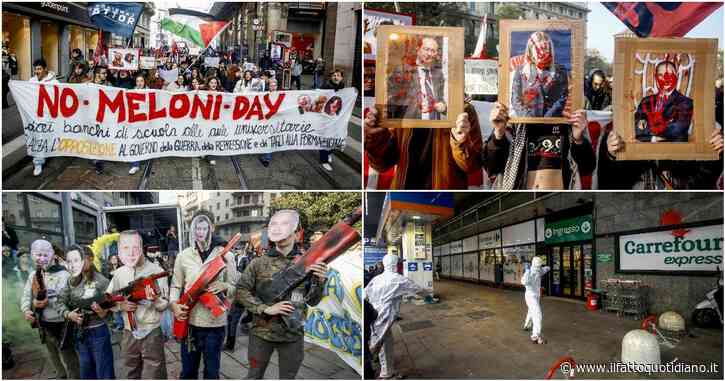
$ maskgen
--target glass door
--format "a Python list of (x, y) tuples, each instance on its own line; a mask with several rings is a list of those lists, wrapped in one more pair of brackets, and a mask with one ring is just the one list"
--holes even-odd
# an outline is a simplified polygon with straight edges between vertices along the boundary
[(551, 256), (551, 262), (552, 269), (551, 271), (552, 275), (551, 279), (552, 285), (552, 295), (560, 296), (562, 294), (561, 285), (561, 248), (557, 246), (551, 248), (552, 255)]
[(561, 258), (562, 258), (561, 265), (561, 272), (562, 294), (565, 296), (571, 296), (573, 288), (572, 270), (571, 257), (571, 248), (566, 246), (561, 248), (562, 253)]
[(582, 285), (583, 281), (582, 266), (582, 252), (580, 244), (575, 246), (571, 247), (572, 251), (572, 258), (573, 262), (572, 271), (572, 279), (575, 283), (573, 286), (573, 296), (578, 298), (582, 298)]

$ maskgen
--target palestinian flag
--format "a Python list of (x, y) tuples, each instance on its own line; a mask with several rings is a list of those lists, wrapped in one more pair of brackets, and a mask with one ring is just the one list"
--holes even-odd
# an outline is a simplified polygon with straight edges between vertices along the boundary
[(184, 9), (174, 8), (169, 10), (169, 17), (161, 19), (161, 28), (194, 44), (202, 48), (207, 48), (210, 43), (231, 23), (231, 21), (218, 19), (211, 15), (202, 12), (198, 12)]

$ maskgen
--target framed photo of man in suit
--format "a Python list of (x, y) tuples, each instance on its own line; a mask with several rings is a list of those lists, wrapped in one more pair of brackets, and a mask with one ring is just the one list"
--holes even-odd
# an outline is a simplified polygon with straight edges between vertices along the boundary
[(456, 117), (463, 111), (464, 39), (464, 28), (380, 25), (377, 30), (377, 46), (375, 88), (376, 103), (380, 111), (381, 126), (389, 128), (450, 128), (454, 126)]
[(562, 20), (500, 20), (499, 66), (499, 101), (504, 102), (509, 106), (510, 122), (515, 123), (557, 124), (567, 123), (567, 119), (563, 116), (565, 111), (573, 111), (583, 107), (583, 93), (584, 29), (584, 21)]
[(709, 146), (708, 140), (715, 127), (714, 115), (715, 103), (713, 87), (715, 82), (715, 61), (717, 54), (717, 39), (684, 39), (650, 38), (645, 39), (620, 37), (615, 39), (614, 83), (613, 105), (614, 109), (614, 128), (624, 141), (624, 150), (617, 153), (617, 160), (717, 160), (717, 154)]

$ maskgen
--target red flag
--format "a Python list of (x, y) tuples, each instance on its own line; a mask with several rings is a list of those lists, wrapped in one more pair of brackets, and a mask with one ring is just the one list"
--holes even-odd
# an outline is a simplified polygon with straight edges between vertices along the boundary
[(640, 37), (682, 37), (686, 34), (721, 6), (723, 2), (603, 2), (602, 4), (624, 23), (627, 27)]

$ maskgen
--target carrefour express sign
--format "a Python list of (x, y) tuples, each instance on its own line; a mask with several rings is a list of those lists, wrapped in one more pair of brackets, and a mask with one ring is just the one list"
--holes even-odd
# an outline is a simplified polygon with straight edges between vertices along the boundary
[(712, 225), (708, 226), (652, 232), (638, 234), (622, 235), (618, 237), (618, 255), (620, 271), (717, 271), (718, 266), (722, 267), (723, 245), (723, 225)]

